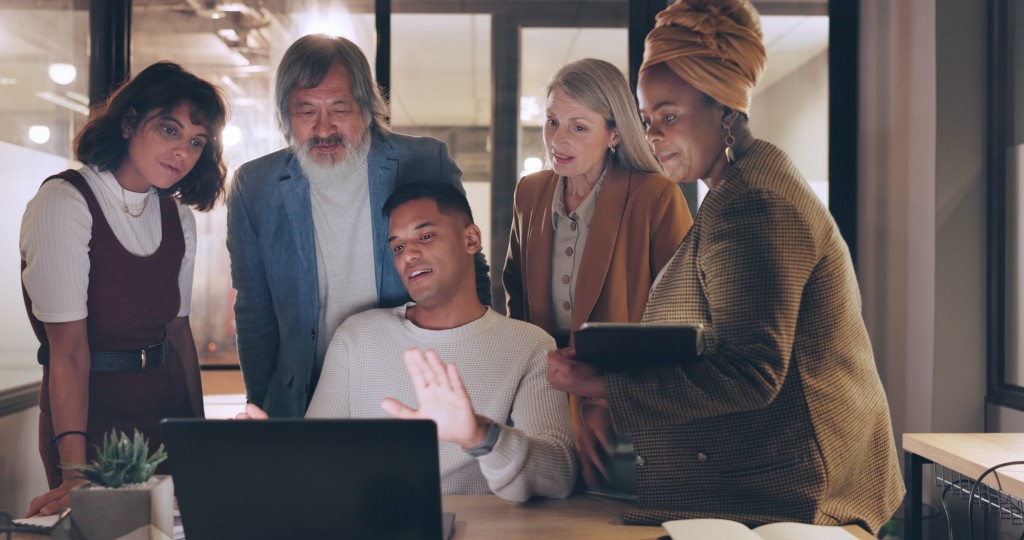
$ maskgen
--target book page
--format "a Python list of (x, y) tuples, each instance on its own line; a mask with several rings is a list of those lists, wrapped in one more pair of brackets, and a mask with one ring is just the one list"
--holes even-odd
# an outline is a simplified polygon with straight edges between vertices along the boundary
[(760, 526), (753, 530), (763, 540), (856, 540), (855, 536), (838, 526), (826, 526), (787, 522), (779, 522)]
[(720, 519), (684, 519), (665, 522), (661, 525), (666, 529), (673, 540), (760, 540), (758, 536), (744, 525), (738, 522)]
[(55, 526), (62, 516), (59, 513), (54, 515), (46, 516), (39, 516), (27, 518), (14, 519), (12, 522), (15, 526), (25, 529), (43, 529), (48, 530)]

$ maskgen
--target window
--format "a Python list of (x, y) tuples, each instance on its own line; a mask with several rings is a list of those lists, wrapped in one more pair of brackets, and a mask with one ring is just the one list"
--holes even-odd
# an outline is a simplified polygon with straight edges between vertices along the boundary
[[(491, 16), (487, 13), (397, 13), (392, 16), (392, 60), (390, 97), (392, 128), (399, 133), (433, 137), (446, 143), (450, 154), (462, 170), (463, 182), (476, 224), (480, 227), (485, 251), (490, 247), (491, 186), (492, 170), (490, 137), (492, 114), (491, 67)], [(408, 7), (414, 11), (417, 6), (413, 4)]]
[(38, 344), (26, 317), (20, 288), (19, 253), (19, 237), (21, 220), (27, 202), (34, 196), (43, 180), (51, 175), (74, 166), (71, 143), (75, 134), (85, 123), (88, 113), (88, 44), (89, 26), (88, 11), (74, 8), (82, 3), (70, 0), (42, 2), (16, 0), (0, 3), (0, 112), (0, 158), (4, 164), (4, 195), (0, 223), (0, 282), (7, 284), (0, 292), (0, 300), (7, 308), (0, 316), (0, 334), (3, 344), (2, 351), (16, 354), (0, 354), (0, 366), (11, 364), (25, 366), (38, 378), (38, 367), (25, 361), (33, 358)]
[(1024, 106), (1024, 68), (1019, 60), (1024, 57), (1024, 4), (1010, 0), (990, 0), (988, 155), (990, 226), (989, 347), (989, 397), (997, 403), (1024, 410)]
[[(275, 3), (276, 9), (252, 3), (210, 3), (210, 9), (183, 9), (184, 5), (155, 0), (133, 0), (132, 72), (136, 73), (160, 59), (174, 61), (222, 88), (228, 98), (231, 115), (223, 135), (230, 182), (235, 169), (245, 162), (284, 147), (286, 143), (277, 125), (273, 85), (276, 66), (287, 47), (300, 36), (312, 33), (343, 34), (361, 47), (373, 66), (376, 38), (373, 13), (361, 3), (349, 8), (347, 3), (339, 1), (318, 5)], [(226, 208), (222, 205), (207, 213), (197, 213), (197, 250), (190, 319), (201, 363), (205, 365), (237, 365), (233, 319), (234, 292), (230, 278), (230, 263), (226, 247)]]
[[(378, 38), (383, 50), (391, 50), (388, 77), (393, 125), (398, 132), (433, 136), (446, 142), (462, 170), (496, 283), (495, 305), (503, 305), (500, 277), (511, 216), (512, 191), (518, 178), (542, 156), (539, 121), (530, 115), (544, 107), (543, 87), (550, 75), (565, 62), (590, 55), (611, 61), (628, 74), (631, 8), (642, 4), (656, 10), (669, 2), (657, 0), (577, 0), (458, 2), (323, 0), (305, 2), (255, 1), (132, 0), (131, 72), (163, 59), (175, 61), (225, 89), (232, 112), (224, 138), (229, 174), (242, 163), (285, 146), (275, 119), (273, 96), (274, 71), (286, 47), (300, 35), (319, 31), (344, 35), (361, 46), (374, 67)], [(9, 0), (0, 7), (0, 99), (5, 121), (0, 127), (0, 148), (22, 156), (5, 162), (35, 169), (14, 174), (24, 189), (9, 205), (2, 253), (16, 254), (21, 212), (44, 176), (70, 166), (70, 141), (87, 117), (88, 13), (76, 0)], [(828, 145), (822, 143), (827, 137), (828, 67), (827, 0), (802, 2), (758, 2), (769, 47), (769, 70), (753, 101), (754, 133), (778, 144), (795, 157), (809, 157), (815, 161), (797, 164), (809, 179), (827, 187)], [(199, 240), (192, 312), (193, 329), (203, 364), (236, 364), (229, 263), (224, 245), (226, 212), (223, 207), (197, 216)], [(4, 328), (10, 343), (31, 351), (36, 344), (22, 312), (12, 311)], [(63, 85), (52, 81), (42, 68), (54, 62), (74, 65), (78, 79)], [(377, 3), (391, 9), (390, 33), (378, 35)], [(50, 141), (33, 143), (26, 129), (38, 123), (50, 126)], [(18, 283), (15, 262), (0, 267), (10, 273), (6, 282)], [(22, 303), (17, 288), (8, 288), (8, 306)], [(784, 102), (801, 109), (782, 113), (777, 104)], [(820, 152), (806, 152), (807, 140), (812, 140)]]

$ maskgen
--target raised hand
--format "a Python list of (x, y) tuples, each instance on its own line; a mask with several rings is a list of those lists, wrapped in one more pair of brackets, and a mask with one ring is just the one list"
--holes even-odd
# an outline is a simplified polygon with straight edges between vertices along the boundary
[(381, 406), (389, 415), (404, 419), (429, 419), (437, 423), (439, 440), (460, 444), (464, 448), (470, 448), (483, 442), (487, 429), (487, 420), (477, 416), (456, 367), (452, 364), (445, 365), (433, 350), (429, 350), (424, 354), (420, 349), (408, 349), (404, 355), (405, 364), (411, 378), (420, 409), (414, 409), (392, 398), (388, 398), (382, 401)]

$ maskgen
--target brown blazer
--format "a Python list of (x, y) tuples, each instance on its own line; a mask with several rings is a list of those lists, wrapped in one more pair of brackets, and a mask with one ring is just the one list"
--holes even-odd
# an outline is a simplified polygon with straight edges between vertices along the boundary
[(885, 394), (875, 367), (871, 345), (862, 317), (859, 288), (847, 247), (832, 218), (782, 150), (757, 140), (729, 171), (726, 180), (706, 196), (693, 227), (652, 292), (643, 321), (704, 324), (706, 353), (700, 360), (680, 366), (605, 375), (609, 402), (615, 430), (632, 434), (638, 477), (638, 508), (624, 516), (628, 523), (654, 524), (676, 518), (719, 517), (755, 525), (775, 521), (797, 521), (829, 525), (859, 523), (875, 533), (900, 505), (904, 492)]
[[(665, 263), (669, 261), (692, 222), (686, 203), (678, 186), (660, 174), (626, 171), (610, 165), (600, 192), (581, 262), (574, 298), (572, 329), (588, 321), (619, 322), (639, 322), (646, 304), (651, 284)], [(508, 252), (503, 275), (508, 316), (535, 324), (550, 333), (554, 332), (551, 285), (553, 229), (551, 207), (559, 177), (547, 169), (522, 178), (515, 191), (513, 219)]]

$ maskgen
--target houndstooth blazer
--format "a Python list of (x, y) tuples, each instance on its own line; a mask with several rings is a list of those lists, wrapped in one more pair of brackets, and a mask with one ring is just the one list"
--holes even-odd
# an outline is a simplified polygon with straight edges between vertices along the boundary
[(607, 374), (606, 381), (614, 427), (633, 436), (639, 485), (638, 507), (624, 516), (627, 523), (656, 524), (669, 519), (715, 516), (755, 525), (776, 521), (795, 521), (829, 525), (859, 523), (875, 533), (900, 505), (904, 492), (887, 404), (862, 316), (859, 290), (849, 253), (834, 221), (785, 154), (768, 142), (756, 141), (729, 172), (725, 182), (708, 193), (692, 227), (652, 291), (643, 320), (649, 322), (701, 323), (706, 329), (706, 353), (700, 360), (676, 367)]

